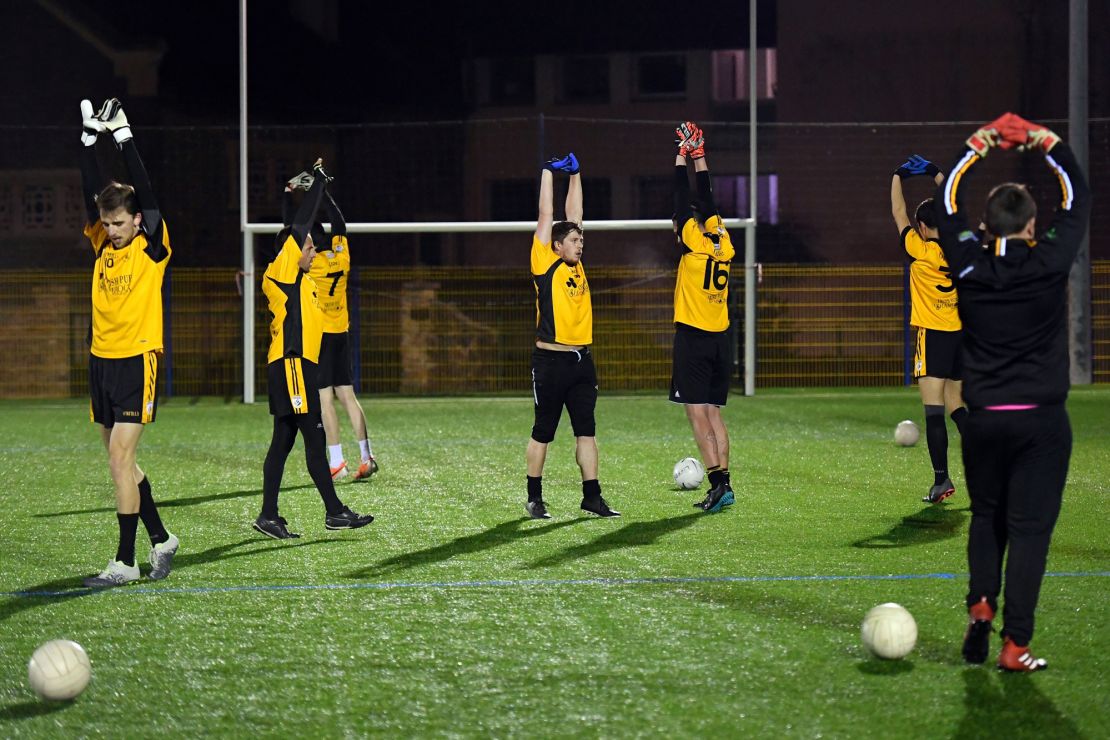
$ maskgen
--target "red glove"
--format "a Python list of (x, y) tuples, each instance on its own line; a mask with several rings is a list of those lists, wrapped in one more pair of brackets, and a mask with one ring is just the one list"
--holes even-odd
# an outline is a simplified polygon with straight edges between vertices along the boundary
[(1003, 137), (1002, 130), (1008, 125), (1013, 114), (1007, 113), (989, 123), (985, 124), (966, 140), (967, 145), (977, 153), (981, 158), (985, 158), (991, 148), (996, 147), (1003, 149), (1012, 149), (1016, 143)]
[(1059, 136), (1045, 127), (1031, 122), (1015, 114), (1008, 114), (1008, 119), (1000, 131), (1004, 139), (1011, 142), (1022, 150), (1040, 149), (1047, 153), (1061, 140)]
[(704, 135), (698, 126), (693, 121), (685, 121), (675, 129), (676, 138), (675, 142), (678, 146), (678, 154), (682, 156), (688, 156), (696, 159), (704, 157)]

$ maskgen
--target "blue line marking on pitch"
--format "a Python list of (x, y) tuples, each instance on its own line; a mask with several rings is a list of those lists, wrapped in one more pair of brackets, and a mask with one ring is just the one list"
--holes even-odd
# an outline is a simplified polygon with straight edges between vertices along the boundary
[[(427, 589), (526, 587), (664, 585), (731, 583), (809, 582), (913, 580), (949, 580), (965, 578), (967, 574), (939, 573), (923, 574), (854, 575), (735, 576), (701, 577), (667, 577), (503, 580), (431, 582), (400, 582), (328, 584), (244, 585), (235, 586), (164, 588), (134, 587), (98, 589), (79, 588), (59, 591), (21, 591), (0, 593), (3, 597), (28, 598), (71, 597), (79, 594), (99, 592), (112, 592), (136, 594), (201, 594), (264, 591), (281, 591)], [(1110, 571), (1066, 572), (1046, 573), (1044, 577), (1110, 577)]]

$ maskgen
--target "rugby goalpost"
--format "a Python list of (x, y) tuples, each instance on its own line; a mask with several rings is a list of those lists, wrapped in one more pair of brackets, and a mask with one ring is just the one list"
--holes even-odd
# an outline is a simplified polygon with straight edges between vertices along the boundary
[[(247, 0), (239, 0), (239, 205), (242, 242), (243, 403), (255, 403), (255, 317), (256, 285), (254, 239), (255, 234), (277, 234), (283, 224), (250, 222), (248, 211), (248, 153)], [(749, 0), (749, 34), (748, 63), (750, 148), (749, 159), (749, 217), (724, 219), (725, 227), (744, 229), (744, 270), (745, 300), (743, 333), (744, 339), (744, 396), (755, 395), (755, 320), (756, 298), (755, 228), (757, 223), (757, 151), (756, 0)], [(535, 221), (460, 221), (453, 222), (349, 222), (346, 230), (350, 234), (533, 232)], [(584, 221), (590, 231), (645, 230), (670, 230), (673, 226), (668, 218)]]

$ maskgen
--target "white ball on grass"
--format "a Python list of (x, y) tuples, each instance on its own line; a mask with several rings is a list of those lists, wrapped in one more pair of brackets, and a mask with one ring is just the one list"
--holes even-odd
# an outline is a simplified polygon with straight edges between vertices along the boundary
[(692, 457), (686, 457), (676, 463), (673, 470), (673, 478), (676, 485), (685, 490), (690, 490), (698, 488), (701, 484), (705, 475), (705, 471), (704, 467), (700, 461)]
[(910, 653), (916, 644), (917, 634), (917, 625), (912, 615), (903, 607), (895, 603), (885, 603), (870, 609), (865, 616), (861, 628), (861, 639), (866, 648), (877, 657), (885, 659), (899, 659)]
[(915, 445), (919, 438), (920, 434), (918, 426), (912, 420), (902, 420), (896, 427), (894, 434), (894, 439), (897, 444), (901, 446), (907, 447)]
[(73, 699), (85, 689), (91, 677), (91, 663), (85, 651), (80, 644), (70, 640), (56, 639), (40, 645), (34, 652), (28, 664), (28, 676), (32, 689), (43, 700), (61, 701)]

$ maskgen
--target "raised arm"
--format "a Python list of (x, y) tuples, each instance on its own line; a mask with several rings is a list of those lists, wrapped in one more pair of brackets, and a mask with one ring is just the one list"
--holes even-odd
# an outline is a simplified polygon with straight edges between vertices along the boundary
[(566, 220), (581, 226), (583, 218), (583, 193), (580, 172), (576, 172), (570, 175), (567, 196), (565, 204), (565, 210)]
[(933, 178), (935, 184), (939, 185), (943, 180), (943, 175), (936, 165), (917, 154), (910, 156), (905, 163), (899, 166), (894, 172), (891, 185), (891, 204), (892, 214), (899, 234), (904, 233), (906, 228), (914, 226), (908, 214), (902, 186), (902, 179), (925, 175)]
[(83, 199), (86, 210), (87, 224), (93, 224), (100, 218), (95, 199), (104, 187), (104, 179), (95, 155), (95, 145), (98, 134), (105, 131), (103, 123), (96, 118), (91, 101), (85, 99), (80, 102), (82, 125), (80, 166), (82, 182)]
[(536, 230), (536, 236), (539, 242), (545, 245), (551, 241), (552, 226), (554, 221), (553, 190), (553, 172), (546, 167), (541, 173), (541, 179), (539, 195), (538, 214)]
[(345, 237), (347, 233), (346, 225), (344, 217), (329, 191), (325, 189), (323, 200), (323, 206), (327, 210), (331, 228), (332, 237)]
[(317, 159), (313, 167), (313, 181), (299, 207), (290, 226), (290, 235), (295, 241), (298, 247), (303, 247), (307, 236), (316, 218), (317, 213), (320, 206), (327, 182), (331, 179), (322, 168), (322, 159)]

